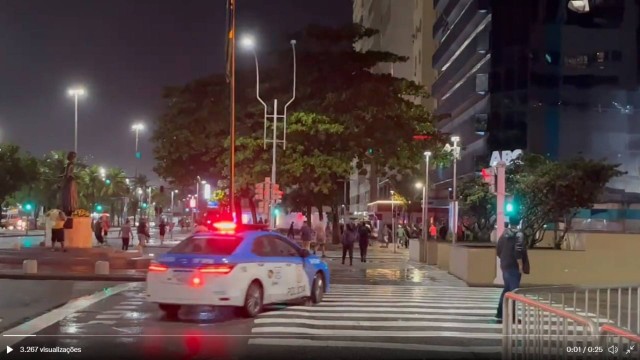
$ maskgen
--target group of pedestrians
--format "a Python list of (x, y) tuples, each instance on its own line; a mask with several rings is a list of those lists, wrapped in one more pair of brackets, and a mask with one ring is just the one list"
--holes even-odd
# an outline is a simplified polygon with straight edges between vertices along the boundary
[(360, 253), (360, 261), (364, 263), (367, 262), (367, 255), (371, 233), (371, 229), (363, 222), (358, 225), (352, 222), (346, 225), (345, 230), (342, 235), (342, 264), (345, 264), (346, 256), (348, 253), (350, 266), (353, 266), (353, 252), (355, 243), (358, 242)]
[[(93, 233), (100, 246), (108, 246), (107, 238), (110, 226), (107, 218), (104, 216), (94, 222), (93, 227)], [(134, 227), (132, 224), (130, 219), (126, 219), (124, 224), (121, 227), (118, 233), (118, 236), (122, 242), (121, 250), (128, 251), (134, 237)], [(143, 247), (149, 244), (151, 238), (150, 231), (150, 227), (146, 219), (141, 219), (135, 229), (138, 240), (138, 245)], [(162, 246), (168, 229), (171, 232), (171, 226), (163, 218), (158, 226), (159, 231), (158, 234)]]
[[(326, 228), (321, 221), (314, 225), (313, 229), (309, 226), (307, 222), (304, 222), (300, 229), (300, 236), (302, 243), (302, 247), (307, 250), (313, 251), (314, 256), (320, 249), (322, 252), (322, 257), (326, 257), (326, 242), (327, 234), (331, 234), (331, 229), (328, 223)], [(292, 222), (289, 229), (287, 236), (293, 240), (295, 239), (294, 222)], [(313, 249), (312, 248), (311, 244), (314, 244)]]

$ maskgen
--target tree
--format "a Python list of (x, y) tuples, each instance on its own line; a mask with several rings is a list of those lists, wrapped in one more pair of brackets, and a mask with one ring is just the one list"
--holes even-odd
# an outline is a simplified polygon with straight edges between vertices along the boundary
[(496, 223), (496, 195), (492, 193), (488, 184), (481, 177), (476, 177), (460, 182), (457, 186), (457, 192), (459, 201), (460, 213), (463, 216), (467, 216), (471, 219), (468, 223), (463, 223), (464, 227), (473, 234), (473, 238), (482, 241), (490, 241), (491, 233), (495, 227)]
[(3, 169), (0, 172), (0, 216), (2, 211), (2, 206), (9, 196), (21, 189), (21, 188), (30, 184), (37, 179), (37, 167), (35, 159), (26, 154), (23, 154), (18, 146), (9, 144), (0, 144), (0, 169)]
[[(383, 171), (418, 171), (425, 148), (442, 148), (434, 145), (440, 140), (436, 133), (431, 114), (415, 100), (427, 95), (424, 88), (415, 83), (386, 74), (375, 74), (370, 70), (379, 63), (395, 63), (408, 59), (388, 52), (356, 52), (353, 47), (355, 41), (375, 35), (377, 31), (357, 25), (350, 25), (341, 28), (309, 27), (295, 36), (299, 42), (297, 60), (298, 76), (296, 99), (289, 110), (286, 149), (278, 151), (278, 182), (291, 191), (303, 192), (304, 210), (309, 213), (312, 207), (330, 206), (335, 210), (340, 202), (341, 184), (352, 172), (354, 158), (360, 171), (366, 173), (365, 163), (385, 164)], [(153, 139), (156, 147), (154, 151), (157, 161), (156, 172), (171, 183), (187, 183), (197, 175), (211, 175), (228, 174), (228, 99), (223, 76), (211, 76), (180, 87), (167, 89), (164, 96), (168, 103)], [(255, 99), (255, 77), (251, 72), (238, 74), (237, 109), (244, 109), (238, 116), (236, 163), (238, 195), (253, 200), (253, 185), (269, 175), (271, 153), (263, 149), (263, 110)], [(292, 63), (291, 52), (287, 50), (273, 55), (275, 67), (261, 77), (261, 94), (264, 99), (286, 99), (291, 96), (290, 74)], [(430, 142), (415, 142), (412, 137), (417, 134), (432, 135)], [(338, 219), (334, 216), (334, 229)], [(372, 149), (371, 157), (365, 156)]]
[(618, 170), (619, 164), (609, 164), (602, 160), (592, 160), (579, 157), (560, 162), (550, 163), (539, 169), (537, 180), (533, 184), (542, 192), (536, 196), (541, 198), (543, 205), (541, 210), (549, 217), (554, 222), (563, 221), (564, 229), (559, 237), (554, 231), (554, 246), (559, 249), (565, 241), (567, 233), (572, 229), (572, 223), (579, 210), (592, 208), (602, 195), (606, 185), (612, 178), (621, 176), (625, 173)]

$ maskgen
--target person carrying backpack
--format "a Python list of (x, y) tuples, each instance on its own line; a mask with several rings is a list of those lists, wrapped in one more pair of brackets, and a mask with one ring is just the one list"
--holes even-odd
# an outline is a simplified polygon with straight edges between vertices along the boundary
[(353, 252), (354, 244), (358, 236), (357, 232), (353, 225), (354, 224), (347, 224), (344, 231), (342, 235), (342, 246), (343, 244), (342, 253), (342, 264), (346, 264), (345, 263), (346, 254), (349, 253), (350, 262), (350, 266), (354, 265), (353, 264)]
[[(504, 288), (499, 301), (496, 316), (497, 322), (502, 324), (504, 295), (519, 288), (522, 274), (529, 274), (530, 267), (524, 235), (518, 227), (521, 219), (515, 216), (509, 216), (509, 226), (499, 238), (496, 248), (496, 254), (500, 261), (500, 265), (503, 276)], [(515, 322), (515, 311), (513, 311), (513, 319)]]

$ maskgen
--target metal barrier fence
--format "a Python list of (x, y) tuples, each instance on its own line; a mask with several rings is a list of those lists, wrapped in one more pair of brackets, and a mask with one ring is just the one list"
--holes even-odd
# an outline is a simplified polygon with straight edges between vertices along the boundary
[(567, 358), (640, 359), (640, 285), (603, 288), (591, 287), (551, 287), (519, 289), (512, 293), (506, 294), (504, 304), (505, 321), (503, 327), (503, 359), (544, 359)]

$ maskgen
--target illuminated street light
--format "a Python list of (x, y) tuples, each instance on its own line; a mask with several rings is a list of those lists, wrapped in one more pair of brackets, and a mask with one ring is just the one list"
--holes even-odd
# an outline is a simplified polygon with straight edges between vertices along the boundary
[(255, 39), (250, 35), (244, 35), (240, 43), (242, 47), (246, 49), (253, 50), (255, 47)]
[[(137, 160), (141, 159), (141, 154), (138, 149), (139, 141), (139, 132), (143, 130), (144, 130), (144, 124), (140, 123), (136, 123), (132, 125), (132, 129), (135, 133), (135, 156)], [(137, 162), (136, 165), (135, 175), (137, 178)]]
[(423, 188), (423, 184), (421, 182), (417, 182), (415, 185), (416, 189), (421, 189)]
[(73, 87), (68, 90), (68, 94), (74, 98), (75, 106), (75, 119), (74, 124), (75, 122), (74, 139), (74, 150), (77, 154), (78, 150), (78, 98), (85, 95), (86, 91), (81, 87)]

